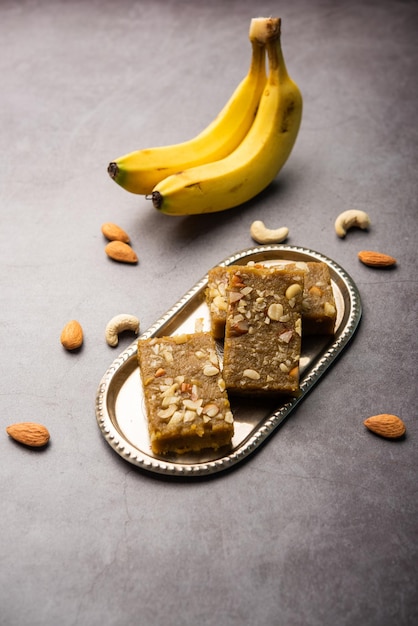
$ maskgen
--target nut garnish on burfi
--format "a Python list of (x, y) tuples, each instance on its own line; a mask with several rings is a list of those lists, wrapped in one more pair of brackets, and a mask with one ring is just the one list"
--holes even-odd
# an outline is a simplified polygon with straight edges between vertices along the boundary
[(292, 270), (251, 266), (245, 266), (229, 273), (228, 292), (229, 296), (225, 335), (224, 351), (223, 374), (227, 389), (232, 392), (271, 393), (293, 393), (299, 390), (299, 365), (302, 327), (301, 318), (304, 272), (298, 269)]
[(233, 418), (216, 351), (215, 341), (210, 333), (201, 332), (168, 337), (138, 340), (138, 358), (148, 419), (148, 424), (152, 450), (157, 454), (165, 454), (170, 452), (181, 453), (211, 448), (215, 449), (230, 444), (234, 431)]

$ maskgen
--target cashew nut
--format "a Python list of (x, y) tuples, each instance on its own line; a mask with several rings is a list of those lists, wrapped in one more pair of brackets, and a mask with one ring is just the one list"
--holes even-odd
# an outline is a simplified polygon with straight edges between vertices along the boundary
[(342, 212), (337, 218), (335, 222), (335, 231), (339, 237), (344, 238), (347, 233), (348, 229), (354, 226), (358, 227), (362, 229), (367, 229), (370, 225), (370, 219), (367, 213), (360, 210), (355, 210), (353, 209)]
[(289, 233), (289, 229), (285, 227), (282, 227), (274, 230), (266, 228), (263, 222), (259, 220), (253, 222), (250, 229), (250, 233), (253, 239), (257, 242), (261, 244), (274, 243), (279, 243), (283, 241), (287, 238)]
[(132, 331), (137, 335), (139, 331), (139, 320), (135, 316), (127, 314), (119, 314), (112, 318), (107, 324), (105, 334), (106, 340), (109, 346), (114, 347), (118, 346), (118, 335), (122, 332), (128, 330)]

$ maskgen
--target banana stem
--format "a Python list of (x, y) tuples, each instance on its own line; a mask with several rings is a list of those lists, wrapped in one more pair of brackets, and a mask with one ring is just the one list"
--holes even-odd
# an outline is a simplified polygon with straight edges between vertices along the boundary
[(163, 199), (163, 197), (161, 193), (157, 191), (153, 191), (152, 194), (147, 196), (147, 199), (151, 199), (153, 203), (154, 208), (156, 209), (160, 209), (162, 205)]
[(255, 75), (265, 71), (265, 45), (255, 40), (251, 40), (252, 50), (252, 54), (250, 68), (250, 73)]
[(287, 71), (281, 47), (281, 18), (273, 18), (252, 18), (250, 26), (249, 37), (253, 45), (253, 49), (257, 46), (266, 47), (269, 64), (269, 81), (273, 80), (272, 74), (279, 72), (280, 81), (288, 78)]
[(251, 42), (258, 42), (258, 44), (264, 46), (268, 42), (280, 36), (281, 18), (253, 18), (250, 24), (249, 37)]
[(116, 179), (117, 176), (119, 172), (119, 169), (117, 163), (113, 162), (111, 162), (110, 164), (109, 162), (108, 168), (107, 170), (109, 175), (112, 179)]
[(288, 79), (288, 74), (282, 50), (281, 43), (280, 32), (279, 35), (271, 38), (266, 41), (266, 48), (269, 66), (269, 78), (270, 82), (274, 75), (275, 76), (279, 75), (279, 81), (282, 82)]

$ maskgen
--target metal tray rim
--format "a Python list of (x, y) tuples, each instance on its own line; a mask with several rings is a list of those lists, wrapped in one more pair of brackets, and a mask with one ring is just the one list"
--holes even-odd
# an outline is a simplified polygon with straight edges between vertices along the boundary
[[(228, 266), (253, 256), (271, 253), (292, 253), (301, 254), (328, 264), (344, 283), (350, 298), (351, 307), (347, 323), (339, 336), (319, 359), (315, 366), (304, 376), (300, 386), (301, 392), (269, 416), (260, 427), (237, 448), (221, 458), (201, 463), (192, 463), (174, 462), (158, 459), (133, 446), (122, 437), (114, 425), (106, 408), (110, 383), (127, 361), (136, 358), (137, 340), (133, 341), (113, 362), (102, 377), (96, 395), (96, 418), (103, 435), (112, 448), (123, 458), (134, 465), (155, 473), (176, 476), (198, 476), (214, 474), (232, 467), (251, 454), (284, 420), (314, 386), (352, 338), (360, 322), (362, 311), (360, 295), (354, 282), (348, 273), (334, 261), (321, 253), (303, 247), (277, 244), (272, 244), (242, 250), (224, 259), (217, 265)], [(148, 338), (157, 334), (175, 314), (182, 310), (207, 283), (207, 273), (172, 307), (143, 334), (140, 338)]]

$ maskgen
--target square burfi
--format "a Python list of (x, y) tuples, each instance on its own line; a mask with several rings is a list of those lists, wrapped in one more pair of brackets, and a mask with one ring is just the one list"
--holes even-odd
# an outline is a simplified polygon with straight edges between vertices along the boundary
[(244, 266), (229, 272), (228, 301), (224, 347), (223, 374), (227, 390), (236, 393), (248, 392), (257, 394), (268, 393), (276, 393), (293, 394), (299, 390), (299, 366), (302, 328), (301, 313), (304, 279), (304, 271), (297, 269), (282, 269), (253, 266)]
[(304, 290), (302, 304), (303, 335), (322, 334), (334, 334), (335, 328), (337, 311), (332, 286), (330, 273), (328, 265), (322, 262), (307, 262), (301, 264), (301, 268), (305, 270), (304, 285)]
[(138, 359), (142, 382), (152, 451), (156, 454), (176, 453), (180, 454), (191, 451), (200, 451), (207, 448), (216, 449), (230, 444), (234, 431), (233, 418), (218, 358), (214, 339), (210, 333), (201, 332), (175, 336), (138, 340)]
[(304, 289), (302, 303), (302, 328), (304, 336), (311, 335), (334, 335), (337, 315), (337, 309), (333, 291), (330, 271), (328, 265), (323, 262), (306, 262), (300, 261), (284, 265), (280, 265), (276, 267), (291, 269), (298, 268), (305, 272), (304, 283)]
[(208, 285), (206, 291), (206, 299), (209, 309), (210, 314), (211, 332), (215, 339), (223, 339), (225, 334), (226, 317), (228, 306), (228, 295), (229, 273), (243, 267), (238, 265), (233, 265), (229, 266), (217, 266), (208, 271)]
[(227, 291), (228, 283), (228, 272), (226, 267), (219, 266), (211, 269), (208, 273), (208, 285), (206, 291), (206, 298), (210, 313), (211, 331), (216, 340), (224, 338), (228, 301)]

